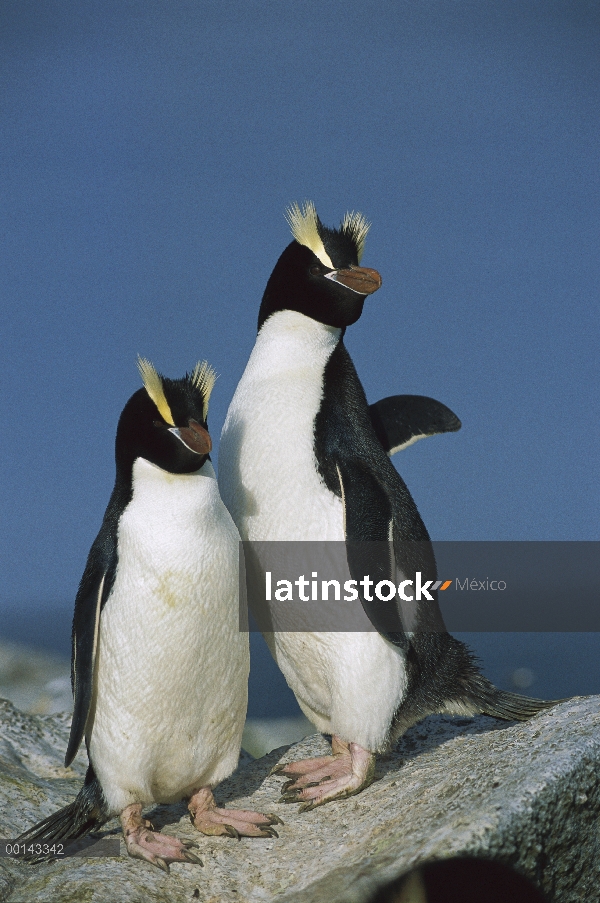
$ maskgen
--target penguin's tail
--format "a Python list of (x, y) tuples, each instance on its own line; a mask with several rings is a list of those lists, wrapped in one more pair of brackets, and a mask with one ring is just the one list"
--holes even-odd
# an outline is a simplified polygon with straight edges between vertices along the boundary
[(468, 688), (461, 701), (469, 708), (473, 714), (485, 714), (499, 719), (525, 721), (542, 711), (549, 709), (566, 700), (542, 700), (502, 690), (495, 686), (481, 674), (477, 674), (469, 679)]
[(84, 784), (73, 802), (29, 829), (18, 837), (15, 843), (26, 846), (25, 861), (39, 862), (54, 858), (57, 853), (47, 852), (48, 848), (59, 844), (66, 848), (69, 843), (85, 836), (102, 826), (111, 817), (99, 782), (90, 764), (87, 771)]

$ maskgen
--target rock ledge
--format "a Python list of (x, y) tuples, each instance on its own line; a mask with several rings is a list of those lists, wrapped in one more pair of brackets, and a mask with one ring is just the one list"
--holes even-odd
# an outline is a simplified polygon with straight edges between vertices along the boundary
[[(597, 826), (600, 809), (600, 726), (599, 697), (573, 699), (525, 724), (505, 724), (483, 716), (472, 720), (435, 716), (412, 728), (392, 752), (378, 761), (377, 781), (359, 796), (298, 815), (297, 806), (278, 804), (280, 778), (267, 776), (274, 763), (326, 752), (327, 742), (318, 734), (254, 761), (244, 754), (237, 772), (216, 790), (219, 803), (276, 812), (286, 821), (278, 839), (234, 841), (197, 835), (183, 805), (157, 808), (151, 818), (156, 826), (199, 843), (205, 868), (189, 864), (172, 864), (170, 877), (146, 864), (123, 856), (117, 859), (72, 859), (34, 866), (0, 858), (0, 902), (5, 903), (106, 903), (180, 903), (184, 901), (264, 903), (365, 903), (378, 885), (425, 861), (461, 855), (483, 856), (510, 864), (532, 879), (552, 901), (600, 900), (600, 839)], [(2, 699), (0, 703), (0, 837), (11, 838), (75, 797), (87, 764), (81, 752), (71, 769), (61, 767), (70, 724), (70, 715), (27, 716)], [(104, 827), (105, 836), (119, 830), (115, 821)]]

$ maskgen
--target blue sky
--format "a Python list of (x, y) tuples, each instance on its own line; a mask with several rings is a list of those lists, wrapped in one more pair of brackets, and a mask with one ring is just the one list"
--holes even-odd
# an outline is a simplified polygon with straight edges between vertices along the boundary
[(175, 378), (206, 357), (219, 372), (208, 421), (216, 445), (229, 401), (253, 345), (259, 300), (274, 263), (290, 238), (282, 212), (290, 201), (311, 198), (325, 224), (336, 225), (347, 209), (361, 210), (373, 223), (362, 262), (381, 272), (384, 286), (366, 304), (362, 318), (346, 339), (370, 400), (401, 392), (433, 395), (448, 404), (464, 422), (462, 432), (419, 443), (395, 459), (435, 539), (598, 539), (598, 275), (600, 10), (595, 2), (457, 2), (187, 2), (57, 0), (51, 3), (3, 0), (0, 10), (0, 211), (2, 328), (2, 613), (28, 605), (69, 606), (112, 487), (114, 434), (120, 410), (139, 382), (134, 360), (139, 352)]

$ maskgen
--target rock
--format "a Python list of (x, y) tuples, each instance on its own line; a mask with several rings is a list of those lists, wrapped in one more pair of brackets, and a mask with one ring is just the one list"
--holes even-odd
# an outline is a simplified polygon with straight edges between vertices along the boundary
[[(510, 864), (528, 876), (554, 901), (600, 900), (600, 854), (597, 824), (600, 813), (600, 717), (597, 697), (570, 700), (524, 724), (507, 724), (484, 717), (472, 719), (433, 716), (411, 729), (391, 753), (378, 759), (377, 781), (360, 795), (299, 815), (297, 806), (277, 803), (281, 779), (268, 774), (274, 763), (327, 752), (327, 742), (318, 734), (252, 762), (246, 755), (237, 772), (216, 790), (219, 803), (276, 813), (286, 821), (275, 840), (207, 838), (194, 831), (183, 804), (156, 808), (150, 818), (158, 828), (198, 842), (204, 865), (172, 864), (170, 877), (148, 864), (127, 858), (69, 859), (35, 866), (0, 858), (0, 902), (5, 903), (80, 903), (141, 903), (185, 901), (263, 903), (366, 903), (377, 886), (422, 862), (462, 855), (483, 856)], [(75, 797), (85, 769), (85, 755), (80, 753), (71, 769), (61, 767), (69, 729), (69, 715), (32, 716), (20, 712), (7, 702), (0, 703), (0, 829), (3, 838), (12, 838)], [(102, 834), (115, 836), (118, 826), (115, 820), (105, 826)]]
[(70, 675), (70, 662), (62, 656), (34, 649), (24, 645), (0, 640), (0, 697), (8, 699), (22, 710), (34, 714), (51, 714), (64, 711), (73, 711)]

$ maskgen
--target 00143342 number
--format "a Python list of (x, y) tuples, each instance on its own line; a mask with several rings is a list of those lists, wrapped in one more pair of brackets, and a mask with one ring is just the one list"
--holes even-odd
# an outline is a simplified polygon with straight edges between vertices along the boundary
[(17, 858), (21, 857), (42, 856), (64, 856), (65, 846), (60, 843), (50, 845), (37, 843), (35, 844), (20, 844), (10, 841), (0, 841), (0, 855)]

